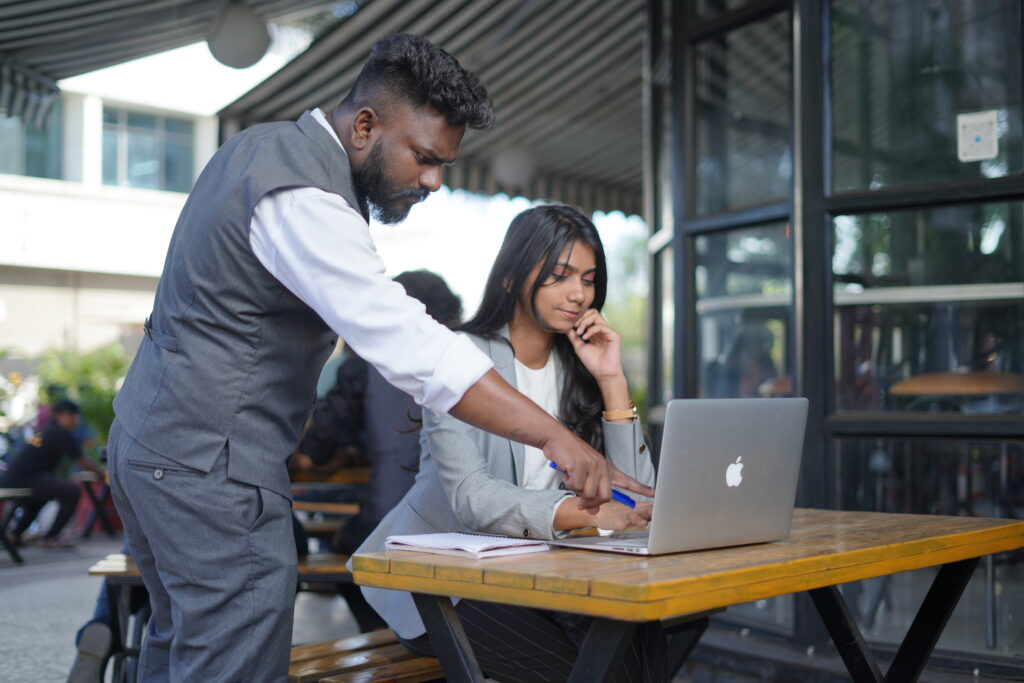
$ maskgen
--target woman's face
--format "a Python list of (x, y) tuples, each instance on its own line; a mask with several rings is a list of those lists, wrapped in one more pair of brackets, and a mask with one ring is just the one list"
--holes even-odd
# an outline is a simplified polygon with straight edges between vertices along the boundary
[[(583, 313), (592, 306), (595, 295), (596, 258), (592, 249), (583, 243), (576, 242), (568, 244), (560, 255), (553, 270), (536, 293), (533, 308), (529, 300), (530, 293), (543, 265), (539, 263), (535, 266), (523, 287), (517, 303), (516, 317), (521, 321), (534, 321), (543, 329), (550, 332), (567, 333)], [(533, 310), (534, 306), (538, 319), (534, 319)]]

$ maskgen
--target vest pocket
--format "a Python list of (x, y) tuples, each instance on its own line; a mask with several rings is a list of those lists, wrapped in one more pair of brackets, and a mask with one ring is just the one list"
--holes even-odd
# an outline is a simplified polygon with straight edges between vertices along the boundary
[(177, 338), (174, 336), (160, 331), (153, 328), (149, 318), (147, 318), (144, 324), (144, 334), (159, 347), (172, 353), (176, 353), (178, 349)]

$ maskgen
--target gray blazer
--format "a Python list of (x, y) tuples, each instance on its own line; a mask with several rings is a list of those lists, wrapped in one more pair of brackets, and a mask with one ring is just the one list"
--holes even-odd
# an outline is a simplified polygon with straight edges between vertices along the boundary
[[(412, 488), (360, 547), (357, 552), (374, 552), (384, 550), (386, 537), (391, 535), (445, 532), (472, 532), (544, 539), (552, 539), (551, 519), (556, 502), (572, 493), (560, 489), (532, 490), (521, 488), (525, 455), (525, 446), (473, 427), (451, 416), (423, 410), (420, 469)], [(605, 454), (620, 470), (641, 482), (654, 485), (655, 473), (639, 424), (635, 420), (632, 425), (603, 423)], [(407, 639), (418, 638), (425, 630), (409, 593), (394, 590), (362, 588), (366, 599), (396, 633)], [(492, 359), (496, 371), (515, 388), (516, 380), (511, 346), (504, 340), (488, 340), (470, 335), (471, 339)]]

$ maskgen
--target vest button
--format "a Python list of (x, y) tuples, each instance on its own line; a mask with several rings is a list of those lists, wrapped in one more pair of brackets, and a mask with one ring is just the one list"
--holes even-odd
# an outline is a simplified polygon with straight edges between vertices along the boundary
[(157, 480), (161, 480), (164, 476), (164, 472), (162, 469), (158, 468), (154, 470), (153, 474), (153, 478)]
[(524, 537), (528, 537), (530, 536), (530, 532), (529, 529), (524, 529), (523, 531), (523, 535)]
[(639, 452), (643, 452), (646, 450), (646, 446), (645, 444), (641, 444), (639, 447)]

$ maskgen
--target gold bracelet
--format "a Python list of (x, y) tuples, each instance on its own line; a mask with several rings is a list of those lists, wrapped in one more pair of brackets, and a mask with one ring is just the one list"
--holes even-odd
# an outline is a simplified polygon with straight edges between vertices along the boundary
[(605, 421), (610, 421), (625, 419), (636, 419), (638, 415), (636, 407), (632, 401), (629, 401), (629, 409), (622, 409), (607, 411), (602, 411), (602, 416)]

